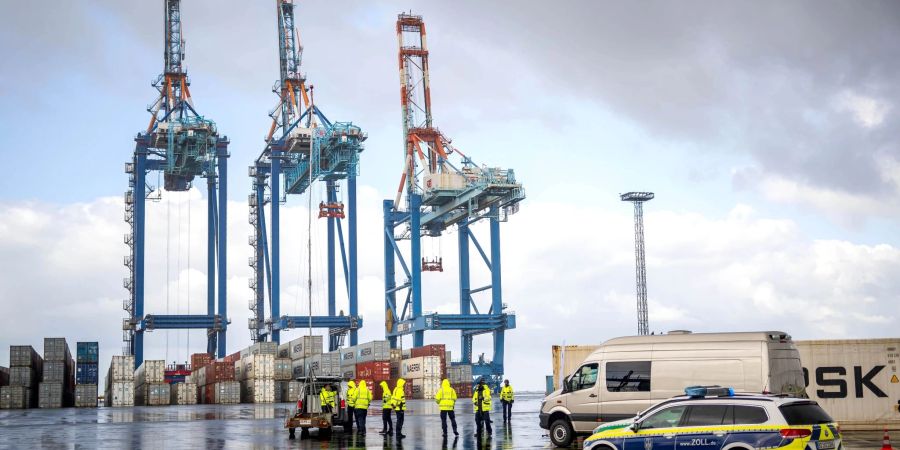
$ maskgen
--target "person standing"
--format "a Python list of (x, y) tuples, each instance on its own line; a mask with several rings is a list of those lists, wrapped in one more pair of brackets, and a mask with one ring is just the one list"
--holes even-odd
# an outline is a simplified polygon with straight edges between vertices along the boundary
[(332, 390), (331, 385), (324, 385), (320, 393), (320, 404), (322, 412), (329, 413), (333, 413), (335, 404), (335, 394)]
[(435, 398), (436, 403), (439, 405), (443, 436), (447, 437), (447, 418), (450, 418), (454, 435), (458, 436), (457, 425), (455, 418), (455, 413), (454, 409), (457, 398), (457, 393), (450, 384), (449, 380), (444, 379), (440, 390), (436, 393)]
[(491, 404), (491, 395), (490, 388), (486, 385), (483, 377), (479, 379), (473, 395), (473, 401), (475, 413), (476, 427), (476, 436), (481, 436), (484, 426), (487, 432), (488, 437), (492, 437), (492, 429), (490, 416)]
[(355, 404), (357, 396), (357, 388), (354, 380), (350, 380), (348, 383), (347, 398), (347, 418), (345, 428), (345, 432), (352, 432), (353, 428), (353, 424), (355, 420)]
[(503, 422), (507, 423), (511, 422), (511, 411), (512, 405), (514, 401), (514, 392), (512, 386), (510, 386), (508, 378), (506, 379), (502, 388), (500, 394), (501, 403), (503, 411)]
[(393, 426), (391, 414), (392, 414), (392, 396), (389, 385), (386, 381), (382, 381), (380, 384), (382, 391), (382, 414), (383, 428), (379, 434), (388, 436), (393, 434)]
[(368, 407), (372, 399), (372, 393), (368, 388), (365, 380), (361, 380), (357, 388), (357, 397), (355, 403), (356, 420), (358, 429), (357, 433), (362, 435), (366, 434), (366, 420), (368, 411)]
[(397, 417), (396, 426), (396, 437), (401, 439), (407, 437), (402, 434), (402, 428), (404, 421), (404, 417), (406, 409), (404, 386), (406, 382), (403, 378), (397, 380), (396, 386), (393, 391), (391, 401)]

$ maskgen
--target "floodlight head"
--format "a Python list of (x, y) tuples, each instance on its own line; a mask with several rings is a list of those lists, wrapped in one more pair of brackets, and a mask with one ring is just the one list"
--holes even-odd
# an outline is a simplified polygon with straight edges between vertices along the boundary
[(655, 196), (655, 194), (651, 192), (629, 192), (624, 194), (620, 194), (620, 199), (623, 201), (638, 202), (642, 202), (652, 200)]

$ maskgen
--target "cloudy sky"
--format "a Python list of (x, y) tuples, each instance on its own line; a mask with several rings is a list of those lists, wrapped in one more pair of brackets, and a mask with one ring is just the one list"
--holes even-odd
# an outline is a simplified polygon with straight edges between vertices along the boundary
[[(394, 23), (400, 10), (423, 14), (428, 28), (434, 120), (456, 146), (483, 164), (513, 168), (529, 194), (519, 213), (503, 225), (503, 299), (517, 314), (518, 328), (507, 334), (507, 373), (520, 388), (539, 389), (550, 370), (550, 344), (592, 344), (636, 332), (632, 208), (617, 199), (620, 192), (649, 189), (658, 196), (645, 207), (651, 330), (718, 331), (780, 329), (799, 339), (894, 337), (900, 291), (900, 161), (897, 75), (900, 62), (900, 6), (891, 2), (561, 2), (548, 9), (546, 2), (373, 2), (299, 1), (297, 20), (304, 47), (303, 65), (321, 107), (332, 120), (353, 121), (369, 133), (360, 175), (360, 308), (367, 325), (361, 332), (363, 341), (383, 337), (382, 199), (392, 197), (403, 158)], [(154, 91), (149, 84), (163, 68), (162, 2), (81, 1), (13, 2), (0, 18), (0, 165), (5, 169), (0, 184), (0, 364), (7, 361), (9, 344), (33, 344), (40, 351), (44, 335), (100, 341), (103, 361), (120, 352), (125, 248), (122, 194), (128, 187), (123, 167), (133, 151), (133, 136), (146, 125)], [(248, 345), (249, 258), (245, 168), (261, 151), (275, 97), (270, 91), (278, 75), (275, 1), (184, 0), (183, 15), (188, 68), (195, 106), (231, 138), (229, 193), (229, 353)], [(166, 194), (149, 207), (147, 312), (196, 312), (205, 308), (205, 186), (191, 192)], [(290, 197), (284, 218), (283, 313), (304, 313), (306, 196)], [(444, 256), (445, 273), (426, 273), (425, 311), (452, 312), (456, 306), (455, 233), (425, 243), (427, 254)], [(147, 337), (147, 357), (180, 360), (205, 348), (202, 332), (156, 332)], [(456, 334), (436, 332), (425, 337), (459, 351)], [(317, 244), (313, 266), (317, 287), (323, 279), (324, 250)], [(316, 289), (313, 312), (325, 311), (324, 293)], [(489, 339), (476, 340), (476, 353), (489, 352)], [(319, 244), (325, 234), (320, 222), (312, 238)]]

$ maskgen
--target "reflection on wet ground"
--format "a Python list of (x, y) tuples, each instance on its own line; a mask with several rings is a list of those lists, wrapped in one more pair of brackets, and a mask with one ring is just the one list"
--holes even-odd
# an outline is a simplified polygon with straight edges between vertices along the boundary
[[(107, 448), (242, 448), (353, 449), (375, 448), (388, 449), (511, 449), (552, 447), (545, 431), (538, 426), (538, 413), (543, 395), (522, 393), (517, 396), (511, 424), (504, 426), (498, 404), (493, 414), (494, 434), (489, 440), (485, 435), (480, 441), (474, 436), (475, 426), (471, 403), (461, 398), (456, 408), (460, 437), (443, 439), (438, 409), (432, 400), (409, 400), (404, 429), (405, 439), (385, 438), (377, 433), (381, 428), (381, 412), (376, 402), (368, 414), (367, 435), (346, 434), (337, 429), (329, 439), (320, 438), (315, 430), (307, 439), (289, 440), (287, 431), (282, 428), (284, 419), (291, 411), (291, 404), (261, 405), (209, 405), (153, 407), (0, 411), (0, 448), (66, 447)], [(844, 447), (849, 450), (880, 447), (881, 433), (846, 434)], [(572, 447), (580, 449), (580, 442)]]

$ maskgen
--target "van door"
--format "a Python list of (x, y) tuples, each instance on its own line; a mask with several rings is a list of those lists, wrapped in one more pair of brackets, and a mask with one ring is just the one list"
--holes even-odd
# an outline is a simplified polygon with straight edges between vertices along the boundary
[(633, 416), (651, 406), (651, 361), (605, 361), (604, 366), (604, 385), (602, 389), (602, 400), (599, 413), (602, 421), (607, 422), (635, 417)]
[(589, 363), (581, 366), (568, 381), (566, 404), (570, 412), (570, 419), (576, 432), (590, 432), (595, 428), (598, 421), (598, 397), (597, 393), (598, 363)]
[(768, 342), (768, 375), (766, 387), (769, 392), (776, 394), (788, 394), (803, 397), (808, 397), (805, 388), (805, 384), (799, 352), (791, 341), (785, 342)]

